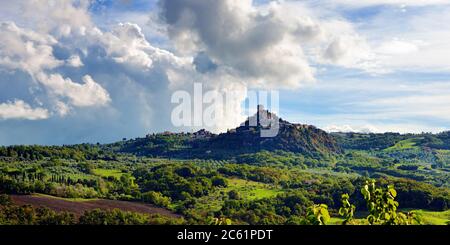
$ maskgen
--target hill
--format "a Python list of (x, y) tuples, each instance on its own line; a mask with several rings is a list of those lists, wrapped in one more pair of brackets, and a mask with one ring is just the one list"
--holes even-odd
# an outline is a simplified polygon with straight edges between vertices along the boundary
[[(296, 124), (285, 121), (278, 117), (259, 105), (258, 110), (254, 116), (250, 117), (238, 127), (225, 133), (216, 134), (203, 130), (193, 133), (174, 133), (168, 132), (148, 135), (144, 138), (138, 138), (109, 145), (115, 151), (125, 153), (130, 153), (142, 156), (156, 156), (190, 158), (216, 158), (220, 159), (232, 157), (238, 154), (253, 153), (261, 151), (274, 151), (278, 150), (302, 154), (306, 156), (319, 157), (324, 155), (341, 154), (342, 150), (333, 137), (326, 132), (311, 125)], [(261, 137), (263, 131), (268, 129), (268, 125), (263, 123), (267, 118), (274, 122), (278, 121), (278, 134), (273, 137)]]
[(427, 133), (415, 134), (385, 133), (352, 133), (354, 132), (346, 133), (331, 133), (338, 143), (343, 149), (360, 150), (381, 150), (394, 147), (397, 148), (410, 148), (413, 146), (441, 150), (450, 150), (450, 131), (447, 131), (436, 134)]

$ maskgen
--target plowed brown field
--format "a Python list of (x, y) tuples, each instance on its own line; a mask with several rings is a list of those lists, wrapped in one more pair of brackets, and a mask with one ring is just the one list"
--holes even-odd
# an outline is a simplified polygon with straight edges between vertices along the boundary
[(11, 195), (12, 202), (17, 205), (24, 205), (28, 204), (37, 207), (46, 207), (58, 212), (62, 211), (66, 211), (74, 214), (78, 217), (82, 215), (86, 211), (99, 208), (100, 209), (116, 209), (147, 214), (158, 214), (179, 219), (181, 216), (163, 208), (156, 207), (152, 205), (143, 203), (135, 202), (111, 200), (102, 199), (81, 201), (75, 201), (40, 195)]

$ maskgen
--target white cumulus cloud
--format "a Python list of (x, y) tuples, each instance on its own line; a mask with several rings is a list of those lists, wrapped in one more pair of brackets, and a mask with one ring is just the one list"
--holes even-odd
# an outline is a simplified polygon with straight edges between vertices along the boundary
[(69, 78), (64, 78), (59, 74), (53, 74), (47, 75), (43, 73), (37, 74), (37, 79), (48, 88), (50, 92), (56, 95), (69, 98), (70, 102), (75, 106), (83, 107), (92, 106), (101, 106), (105, 105), (111, 101), (111, 99), (107, 91), (93, 80), (89, 75), (83, 76), (83, 84), (75, 83)]
[[(92, 106), (100, 106), (105, 105), (111, 100), (107, 91), (93, 80), (88, 74), (83, 77), (84, 84), (75, 83), (69, 78), (63, 78), (61, 74), (51, 73), (49, 71), (60, 66), (64, 65), (64, 61), (57, 59), (54, 55), (54, 51), (53, 46), (59, 43), (58, 40), (49, 34), (36, 32), (32, 30), (18, 27), (14, 22), (0, 22), (0, 31), (3, 35), (0, 35), (0, 66), (12, 70), (21, 70), (27, 73), (38, 82), (38, 86), (42, 86), (50, 93), (58, 96), (67, 97), (72, 105), (81, 107)], [(68, 58), (67, 65), (74, 67), (81, 67), (82, 63), (79, 56), (73, 55)]]
[(0, 65), (12, 69), (21, 69), (32, 74), (44, 69), (49, 69), (54, 68), (62, 64), (62, 62), (56, 59), (53, 55), (53, 50), (52, 45), (56, 44), (58, 41), (51, 36), (46, 34), (42, 34), (34, 31), (20, 28), (13, 22), (0, 22)]
[(70, 56), (68, 60), (65, 62), (70, 66), (75, 67), (79, 67), (83, 66), (83, 64), (79, 56), (77, 55), (73, 55), (71, 56)]
[(28, 104), (21, 100), (16, 100), (12, 102), (0, 103), (0, 119), (4, 120), (11, 119), (16, 119), (37, 120), (46, 119), (49, 117), (49, 113), (46, 109), (42, 108), (33, 108)]

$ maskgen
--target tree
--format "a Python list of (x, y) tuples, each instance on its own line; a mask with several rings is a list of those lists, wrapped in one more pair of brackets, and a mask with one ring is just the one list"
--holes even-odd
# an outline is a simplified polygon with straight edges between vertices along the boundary
[(81, 171), (88, 174), (92, 174), (93, 172), (94, 167), (91, 163), (87, 162), (82, 162), (78, 164), (78, 166), (80, 170)]
[(228, 184), (226, 179), (220, 176), (216, 176), (212, 178), (212, 185), (216, 187), (227, 187)]
[(356, 208), (354, 205), (350, 204), (349, 199), (349, 195), (347, 194), (342, 194), (341, 200), (342, 204), (342, 206), (339, 210), (339, 215), (340, 215), (344, 218), (343, 225), (345, 225), (349, 223), (353, 218), (354, 212)]
[(326, 225), (329, 220), (330, 220), (330, 216), (328, 210), (328, 206), (324, 204), (314, 204), (307, 209), (306, 220), (310, 223), (308, 224), (317, 225)]
[(143, 225), (149, 223), (149, 217), (146, 215), (137, 213), (127, 212), (122, 211), (118, 209), (110, 210), (105, 210), (95, 209), (90, 211), (86, 211), (79, 219), (79, 224), (86, 225)]
[(11, 199), (9, 195), (5, 194), (0, 194), (0, 205), (5, 206), (9, 205), (10, 203), (11, 205)]
[(397, 211), (399, 204), (395, 199), (397, 192), (391, 184), (387, 186), (386, 190), (376, 187), (375, 180), (369, 180), (371, 181), (366, 181), (366, 183), (361, 190), (363, 196), (367, 203), (367, 207), (370, 213), (367, 217), (369, 224), (374, 224), (391, 225), (420, 223), (419, 217), (412, 212), (405, 214)]
[(233, 200), (237, 200), (241, 199), (241, 197), (238, 191), (234, 190), (230, 190), (228, 193), (228, 197)]
[(142, 200), (145, 202), (151, 203), (162, 207), (167, 207), (170, 205), (171, 201), (170, 197), (167, 197), (160, 193), (161, 192), (150, 191), (149, 192), (143, 193), (142, 196)]

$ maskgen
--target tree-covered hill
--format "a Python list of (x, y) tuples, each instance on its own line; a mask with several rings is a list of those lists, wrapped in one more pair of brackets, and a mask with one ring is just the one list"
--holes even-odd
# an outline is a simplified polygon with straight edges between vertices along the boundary
[(394, 146), (399, 142), (407, 140), (414, 141), (414, 146), (421, 147), (426, 147), (435, 149), (450, 150), (450, 131), (448, 131), (435, 134), (430, 133), (412, 134), (388, 133), (355, 133), (351, 132), (349, 133), (330, 133), (336, 140), (339, 146), (345, 149), (358, 150), (382, 150)]
[[(297, 153), (310, 157), (318, 158), (325, 156), (342, 153), (342, 149), (336, 142), (334, 138), (324, 131), (315, 127), (310, 125), (294, 124), (277, 118), (279, 125), (278, 134), (274, 137), (261, 137), (261, 132), (267, 129), (258, 121), (253, 127), (249, 122), (250, 118), (236, 129), (228, 130), (228, 132), (217, 135), (204, 130), (201, 130), (195, 133), (172, 133), (168, 132), (148, 135), (144, 138), (139, 138), (113, 144), (109, 145), (114, 151), (121, 152), (130, 153), (142, 156), (159, 156), (189, 158), (193, 157), (200, 158), (204, 158), (227, 159), (240, 154), (253, 153), (259, 152), (263, 150), (268, 151), (274, 151), (278, 150)], [(262, 113), (276, 117), (275, 115), (267, 111), (263, 111), (259, 110), (254, 116), (259, 118)]]

